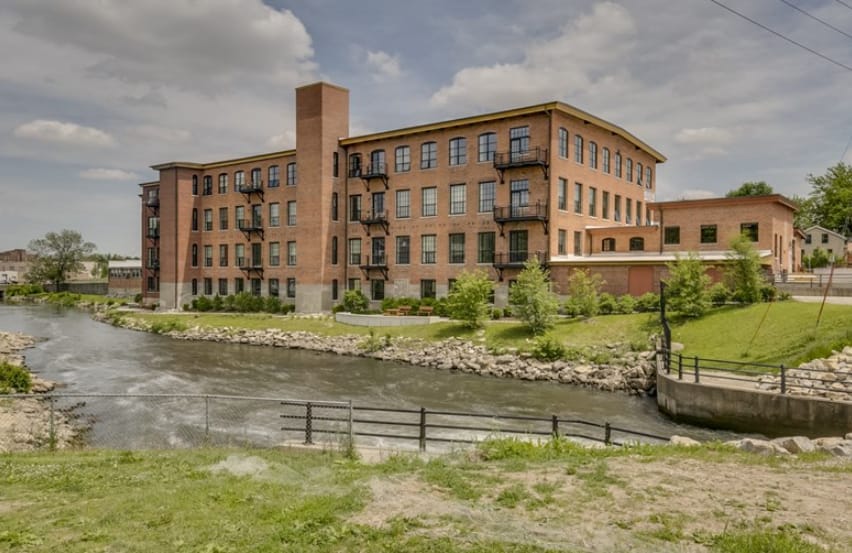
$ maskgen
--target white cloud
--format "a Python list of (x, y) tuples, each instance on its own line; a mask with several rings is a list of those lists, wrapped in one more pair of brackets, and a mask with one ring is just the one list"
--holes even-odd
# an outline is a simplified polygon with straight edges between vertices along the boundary
[(38, 119), (17, 126), (12, 133), (17, 137), (47, 142), (69, 144), (78, 146), (111, 147), (115, 145), (115, 140), (111, 135), (99, 129), (79, 125), (74, 123), (51, 120)]
[(98, 168), (92, 168), (80, 172), (79, 174), (82, 178), (94, 180), (121, 181), (140, 180), (141, 176), (135, 173), (126, 171), (120, 169)]
[(288, 131), (284, 133), (271, 136), (266, 142), (267, 146), (274, 149), (279, 150), (291, 149), (295, 147), (296, 144), (295, 131)]
[(372, 72), (374, 79), (380, 82), (397, 78), (402, 74), (399, 57), (398, 55), (392, 55), (380, 50), (378, 51), (367, 51), (366, 61)]

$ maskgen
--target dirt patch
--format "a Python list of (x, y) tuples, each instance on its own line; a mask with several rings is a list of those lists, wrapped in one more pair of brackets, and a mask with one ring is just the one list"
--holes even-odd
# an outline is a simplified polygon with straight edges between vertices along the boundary
[(363, 511), (352, 517), (352, 522), (380, 527), (399, 519), (416, 520), (415, 532), (463, 539), (493, 539), (559, 549), (567, 547), (592, 552), (623, 550), (646, 552), (706, 552), (710, 537), (744, 525), (774, 528), (785, 526), (798, 528), (811, 541), (842, 550), (852, 550), (852, 481), (850, 473), (821, 471), (809, 467), (730, 464), (690, 459), (644, 459), (634, 457), (611, 459), (588, 466), (575, 467), (565, 463), (514, 472), (486, 468), (494, 478), (482, 487), (482, 495), (476, 501), (465, 501), (414, 476), (370, 480), (372, 499)]

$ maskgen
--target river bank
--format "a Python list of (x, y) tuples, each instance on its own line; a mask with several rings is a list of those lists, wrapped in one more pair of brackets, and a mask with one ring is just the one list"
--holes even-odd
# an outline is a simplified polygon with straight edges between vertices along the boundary
[[(633, 351), (630, 344), (610, 343), (600, 355), (606, 362), (597, 363), (584, 359), (547, 361), (536, 359), (530, 353), (507, 347), (497, 351), (464, 339), (454, 338), (434, 342), (402, 337), (351, 334), (332, 336), (303, 331), (290, 331), (272, 328), (264, 329), (249, 329), (229, 327), (163, 327), (149, 321), (124, 316), (119, 312), (96, 311), (92, 316), (97, 320), (133, 330), (159, 333), (177, 340), (203, 341), (308, 350), (340, 355), (406, 363), (415, 366), (441, 370), (457, 371), (484, 376), (535, 381), (548, 381), (583, 386), (610, 392), (616, 391), (636, 395), (645, 395), (653, 392), (656, 380), (655, 351)], [(315, 320), (322, 315), (290, 316)]]
[[(68, 415), (56, 409), (40, 395), (54, 390), (56, 383), (41, 378), (31, 373), (32, 385), (29, 396), (19, 395), (5, 399), (0, 396), (0, 453), (35, 450), (46, 446), (60, 448), (69, 447), (76, 442), (79, 432)], [(37, 341), (34, 337), (21, 334), (0, 331), (0, 361), (26, 368), (25, 357), (21, 352), (33, 346)]]

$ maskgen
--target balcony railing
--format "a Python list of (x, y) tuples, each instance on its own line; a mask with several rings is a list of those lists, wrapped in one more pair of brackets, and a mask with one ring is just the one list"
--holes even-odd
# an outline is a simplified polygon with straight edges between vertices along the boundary
[(379, 179), (384, 183), (386, 190), (388, 187), (388, 178), (387, 163), (383, 162), (378, 162), (365, 167), (355, 168), (350, 171), (350, 177), (360, 177), (366, 184), (369, 191), (369, 182), (373, 179)]
[(493, 209), (493, 214), (495, 222), (528, 221), (542, 221), (547, 220), (548, 216), (547, 203), (537, 202), (532, 205), (515, 205), (499, 207), (495, 206)]
[(160, 236), (160, 232), (159, 228), (149, 228), (146, 234), (147, 238), (152, 239), (158, 239)]
[(159, 207), (160, 203), (159, 197), (152, 197), (154, 198), (149, 198), (145, 204), (149, 207), (155, 208)]
[(504, 174), (507, 169), (529, 166), (541, 166), (546, 180), (549, 167), (549, 153), (547, 148), (536, 147), (522, 151), (515, 151), (495, 153), (493, 163), (495, 168), (500, 174), (501, 183), (504, 182)]
[(243, 183), (238, 185), (238, 192), (245, 194), (249, 194), (262, 191), (263, 189), (263, 182), (262, 181), (258, 182), (251, 182)]
[(246, 270), (259, 269), (263, 267), (263, 261), (262, 257), (253, 258), (247, 257), (238, 258), (238, 265), (241, 270)]
[(508, 251), (494, 254), (493, 266), (499, 268), (510, 268), (521, 267), (530, 259), (537, 259), (540, 264), (544, 265), (546, 261), (546, 257), (543, 251), (530, 252), (528, 251)]
[(373, 225), (381, 225), (387, 235), (389, 232), (389, 219), (387, 210), (383, 210), (381, 211), (371, 211), (361, 212), (358, 218), (360, 222), (365, 228), (368, 236), (370, 236), (370, 227)]
[(377, 255), (369, 256), (365, 256), (363, 260), (364, 262), (360, 264), (360, 267), (365, 269), (376, 268), (387, 268), (387, 258), (386, 254), (379, 254)]
[(147, 268), (154, 271), (158, 271), (160, 268), (160, 262), (157, 258), (156, 260), (149, 260), (146, 265)]
[(254, 217), (247, 219), (238, 219), (237, 222), (239, 230), (244, 231), (249, 231), (260, 230), (263, 228), (262, 221), (262, 217)]

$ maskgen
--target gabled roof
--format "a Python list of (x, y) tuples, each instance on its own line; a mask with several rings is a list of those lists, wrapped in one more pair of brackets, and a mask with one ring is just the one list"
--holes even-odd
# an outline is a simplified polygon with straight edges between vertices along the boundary
[(848, 239), (842, 234), (834, 231), (818, 225), (814, 225), (803, 230), (807, 233), (814, 231), (816, 231), (829, 234), (839, 238), (840, 239), (845, 241)]

